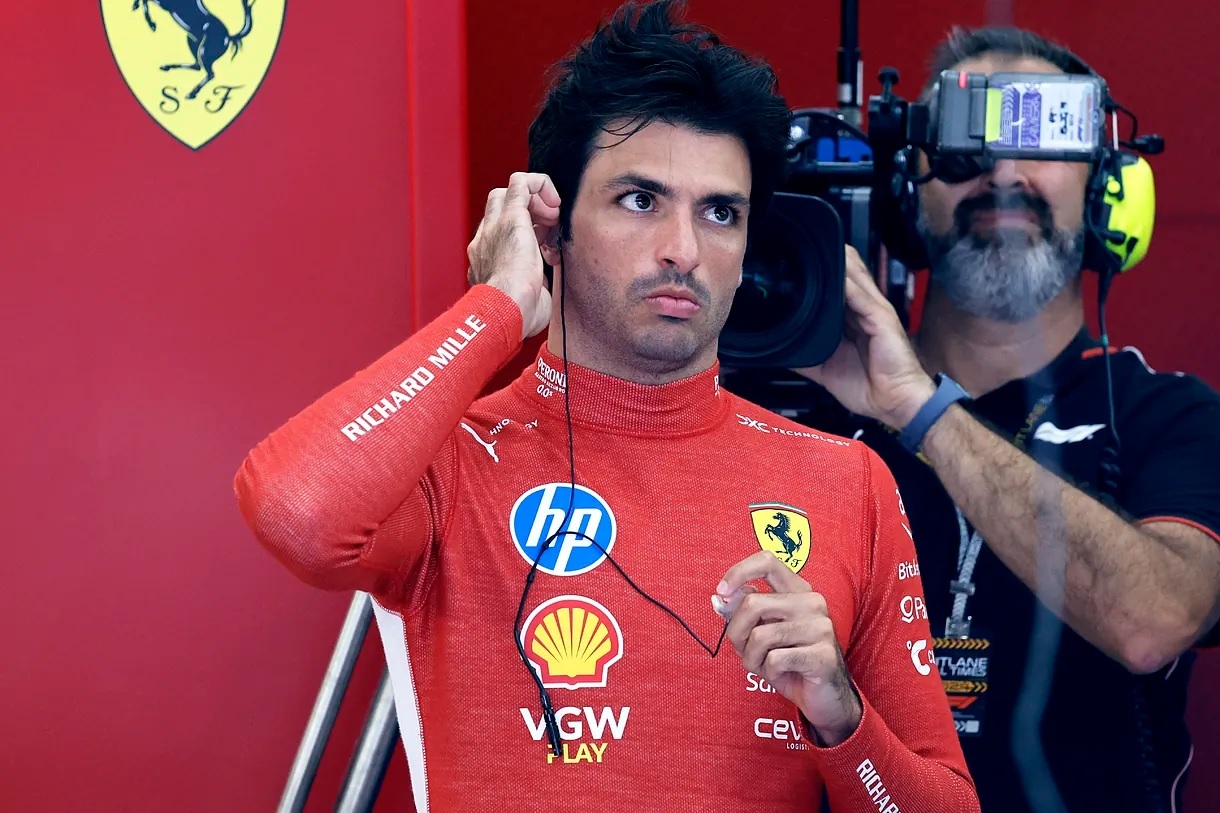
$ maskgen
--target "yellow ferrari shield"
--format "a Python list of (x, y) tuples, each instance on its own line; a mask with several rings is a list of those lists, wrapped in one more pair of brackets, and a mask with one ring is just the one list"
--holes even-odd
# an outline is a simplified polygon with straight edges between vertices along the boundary
[(810, 527), (807, 515), (800, 509), (780, 503), (763, 503), (750, 506), (751, 516), (756, 536), (762, 549), (772, 552), (795, 573), (799, 572), (809, 558), (811, 541)]
[(267, 73), (278, 44), (284, 20), (285, 0), (100, 0), (103, 21), (113, 56), (124, 80), (146, 112), (168, 132), (191, 149), (198, 150), (222, 132), (248, 105)]

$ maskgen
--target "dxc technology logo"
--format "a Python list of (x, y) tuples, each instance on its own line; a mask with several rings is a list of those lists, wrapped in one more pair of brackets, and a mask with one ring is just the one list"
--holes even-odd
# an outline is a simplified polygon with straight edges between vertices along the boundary
[[(552, 483), (535, 487), (521, 496), (513, 506), (510, 516), (510, 531), (516, 548), (531, 565), (538, 559), (538, 569), (551, 575), (574, 576), (588, 572), (601, 563), (612, 549), (617, 533), (616, 520), (607, 502), (595, 492), (583, 486), (577, 485), (574, 500), (571, 484)], [(560, 531), (565, 532), (546, 545), (547, 540)], [(566, 516), (570, 501), (572, 505), (571, 517)], [(539, 556), (544, 545), (547, 549)]]

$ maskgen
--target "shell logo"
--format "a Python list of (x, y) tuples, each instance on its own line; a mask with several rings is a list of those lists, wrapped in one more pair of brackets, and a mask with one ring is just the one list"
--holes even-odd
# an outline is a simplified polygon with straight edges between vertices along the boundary
[(607, 684), (609, 667), (622, 657), (623, 641), (621, 630), (614, 616), (600, 603), (581, 596), (567, 595), (551, 599), (535, 609), (527, 619), (522, 629), (523, 643), (528, 657), (547, 688), (604, 688)]

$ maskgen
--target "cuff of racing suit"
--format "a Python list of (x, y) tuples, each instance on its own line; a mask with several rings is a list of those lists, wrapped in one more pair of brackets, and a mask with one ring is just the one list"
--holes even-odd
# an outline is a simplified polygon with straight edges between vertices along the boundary
[(886, 752), (890, 746), (885, 736), (886, 729), (880, 715), (873, 709), (864, 694), (853, 684), (861, 703), (861, 718), (854, 732), (844, 742), (828, 747), (818, 745), (816, 735), (810, 723), (802, 716), (802, 720), (814, 759), (818, 764), (824, 782), (829, 792), (840, 793), (863, 789), (862, 779), (870, 773), (870, 766), (884, 764)]

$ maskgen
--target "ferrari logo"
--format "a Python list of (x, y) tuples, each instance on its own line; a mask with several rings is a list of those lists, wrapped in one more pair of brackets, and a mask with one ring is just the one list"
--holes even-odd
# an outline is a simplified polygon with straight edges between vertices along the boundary
[(101, 0), (102, 16), (111, 50), (122, 76), (141, 106), (169, 133), (191, 149), (198, 150), (230, 125), (249, 103), (267, 73), (278, 44), (284, 20), (285, 0)]
[(795, 573), (799, 572), (809, 558), (810, 542), (810, 524), (804, 511), (781, 503), (763, 503), (749, 506), (756, 536), (762, 549), (772, 552)]

